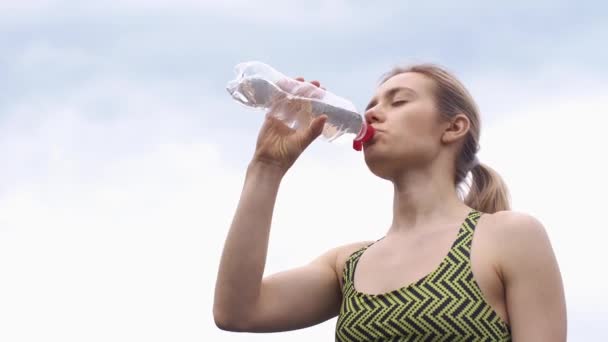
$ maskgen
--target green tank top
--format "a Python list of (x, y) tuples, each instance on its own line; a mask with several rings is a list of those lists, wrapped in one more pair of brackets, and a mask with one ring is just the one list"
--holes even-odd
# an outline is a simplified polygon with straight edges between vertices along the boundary
[(470, 251), (474, 230), (481, 213), (473, 210), (461, 225), (457, 238), (447, 255), (435, 270), (416, 282), (388, 293), (373, 295), (358, 292), (354, 287), (353, 278), (356, 266), (362, 254), (371, 244), (353, 253), (346, 262), (343, 275), (344, 281), (342, 302), (336, 326), (335, 340), (339, 342), (374, 341), (511, 341), (510, 327), (501, 319), (485, 300), (471, 270)]

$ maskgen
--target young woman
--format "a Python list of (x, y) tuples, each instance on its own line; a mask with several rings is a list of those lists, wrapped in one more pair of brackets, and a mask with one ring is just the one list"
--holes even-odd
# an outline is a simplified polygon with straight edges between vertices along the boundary
[[(566, 309), (561, 276), (548, 236), (540, 222), (527, 214), (510, 211), (507, 190), (497, 173), (477, 160), (480, 120), (475, 103), (463, 85), (444, 69), (431, 64), (394, 69), (384, 77), (366, 110), (365, 120), (376, 129), (373, 139), (364, 145), (365, 161), (371, 172), (394, 185), (393, 220), (384, 237), (379, 240), (342, 245), (330, 250), (304, 266), (263, 277), (273, 208), (281, 180), (305, 148), (320, 135), (326, 118), (318, 117), (308, 127), (295, 130), (268, 116), (260, 131), (254, 155), (249, 165), (239, 204), (225, 242), (217, 279), (213, 312), (218, 328), (231, 331), (274, 332), (305, 328), (338, 316), (335, 334), (335, 341), (566, 341)], [(464, 199), (459, 189), (469, 173), (472, 178), (468, 193)]]

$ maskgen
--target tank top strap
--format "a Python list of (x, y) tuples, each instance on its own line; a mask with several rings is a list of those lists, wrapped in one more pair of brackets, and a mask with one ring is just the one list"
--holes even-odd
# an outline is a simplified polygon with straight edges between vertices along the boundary
[(343, 271), (343, 278), (345, 284), (352, 282), (354, 278), (354, 270), (359, 259), (366, 249), (370, 247), (384, 238), (385, 237), (381, 237), (381, 238), (367, 245), (362, 247), (356, 251), (352, 253), (346, 261)]
[(470, 251), (475, 229), (478, 221), (482, 214), (482, 213), (476, 210), (472, 210), (461, 225), (459, 231), (457, 238), (454, 242), (449, 253), (448, 252), (448, 257), (452, 258), (457, 255), (461, 258), (463, 258), (469, 262), (470, 262)]
[(472, 210), (467, 217), (463, 223), (462, 222), (461, 230), (465, 231), (466, 237), (466, 246), (470, 249), (474, 233), (479, 219), (482, 215), (482, 213), (476, 210)]

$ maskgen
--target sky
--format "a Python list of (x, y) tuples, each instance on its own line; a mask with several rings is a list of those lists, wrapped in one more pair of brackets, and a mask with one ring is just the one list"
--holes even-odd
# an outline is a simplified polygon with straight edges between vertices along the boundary
[[(603, 42), (608, 33), (604, 2), (516, 1), (505, 3), (482, 1), (439, 2), (435, 1), (278, 1), (110, 0), (106, 1), (0, 0), (0, 277), (0, 341), (202, 341), (305, 341), (334, 339), (335, 318), (308, 329), (272, 334), (245, 334), (220, 331), (213, 323), (212, 308), (215, 278), (223, 244), (236, 206), (263, 114), (232, 101), (225, 88), (238, 62), (260, 60), (289, 75), (319, 80), (329, 91), (351, 100), (360, 111), (367, 104), (382, 73), (397, 65), (421, 62), (439, 63), (456, 74), (470, 90), (483, 113), (479, 159), (497, 170), (509, 185), (514, 210), (530, 213), (545, 225), (560, 266), (566, 291), (569, 341), (608, 340), (604, 326), (608, 319), (604, 205), (608, 186), (604, 136), (608, 111), (608, 49)], [(334, 246), (382, 237), (391, 221), (392, 186), (370, 174), (361, 155), (345, 144), (318, 139), (304, 153), (282, 182), (273, 220), (266, 275), (301, 265)]]

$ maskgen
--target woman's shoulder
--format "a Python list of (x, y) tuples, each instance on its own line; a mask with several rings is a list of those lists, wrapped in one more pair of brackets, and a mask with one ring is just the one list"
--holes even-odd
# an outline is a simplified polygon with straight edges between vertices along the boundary
[(492, 214), (483, 214), (480, 223), (484, 224), (484, 229), (491, 230), (493, 234), (501, 238), (517, 237), (522, 235), (535, 234), (540, 232), (544, 232), (545, 228), (539, 219), (528, 213), (515, 211), (500, 211)]
[(528, 213), (513, 211), (501, 211), (491, 214), (483, 214), (479, 222), (480, 229), (476, 229), (476, 239), (483, 240), (492, 247), (501, 264), (506, 266), (516, 261), (520, 261), (524, 255), (528, 258), (533, 258), (538, 254), (550, 252), (552, 248), (548, 234), (544, 226), (539, 219)]

